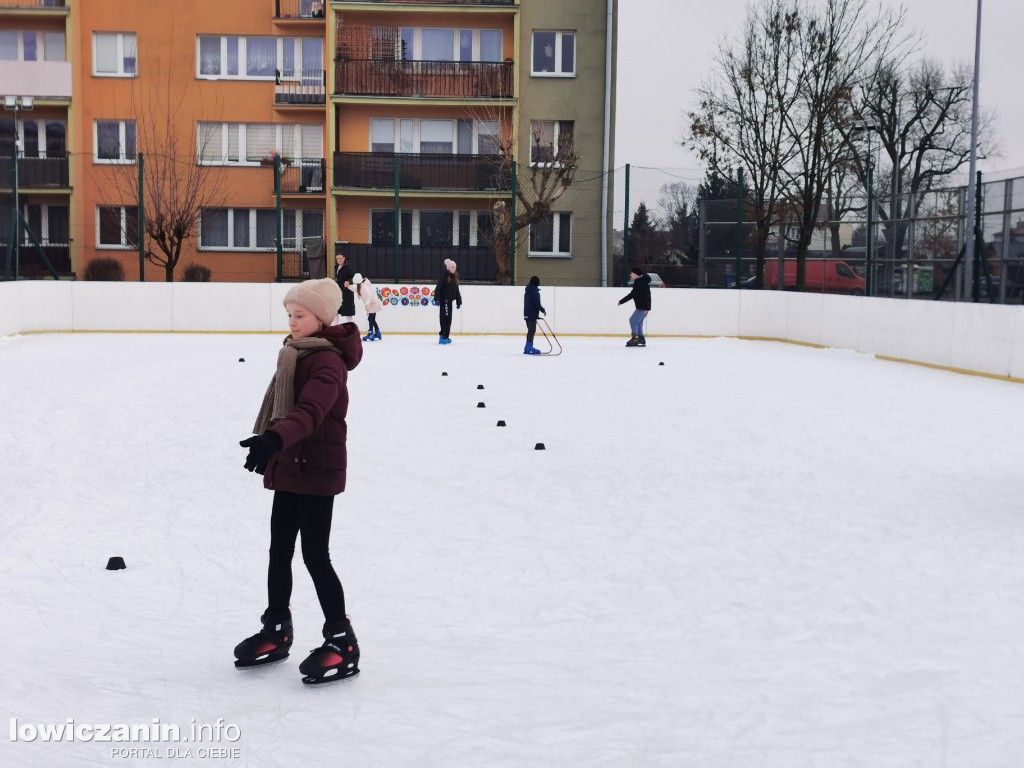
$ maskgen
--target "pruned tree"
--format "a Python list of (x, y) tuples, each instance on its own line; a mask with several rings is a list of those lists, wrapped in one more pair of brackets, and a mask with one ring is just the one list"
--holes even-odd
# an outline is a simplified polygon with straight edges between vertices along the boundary
[(787, 115), (796, 105), (799, 84), (793, 64), (799, 40), (800, 0), (765, 0), (761, 5), (749, 7), (742, 37), (738, 40), (723, 39), (714, 58), (714, 70), (697, 90), (698, 107), (687, 114), (688, 124), (682, 143), (696, 152), (712, 172), (723, 177), (732, 176), (735, 168), (745, 168), (746, 217), (754, 222), (756, 257), (756, 286), (762, 286), (767, 242), (776, 223), (782, 171), (794, 158), (795, 147), (787, 132)]
[[(133, 80), (129, 113), (134, 117), (137, 149), (144, 157), (143, 199), (144, 211), (144, 229), (138, 236), (144, 237), (146, 261), (163, 269), (167, 283), (173, 281), (176, 268), (187, 245), (199, 235), (199, 216), (204, 209), (223, 206), (225, 198), (222, 172), (216, 167), (200, 163), (209, 137), (196, 138), (195, 115), (185, 111), (190, 89), (195, 85), (189, 78), (175, 83), (170, 64), (154, 54), (146, 62), (145, 71), (153, 74)], [(138, 177), (139, 170), (136, 164), (110, 165), (110, 180), (122, 199), (139, 202)], [(206, 116), (217, 113), (214, 109), (199, 111)], [(173, 28), (168, 35), (173, 39)]]

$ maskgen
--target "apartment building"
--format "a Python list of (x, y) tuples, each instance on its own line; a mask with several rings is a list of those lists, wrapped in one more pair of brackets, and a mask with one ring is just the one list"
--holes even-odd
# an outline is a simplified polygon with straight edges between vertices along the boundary
[[(144, 177), (146, 220), (192, 205), (197, 224), (184, 238), (173, 278), (191, 263), (206, 267), (215, 281), (260, 281), (302, 278), (318, 265), (307, 258), (322, 248), (332, 269), (332, 254), (343, 250), (362, 271), (378, 279), (423, 280), (435, 276), (445, 258), (455, 258), (466, 281), (494, 281), (494, 205), (514, 199), (509, 159), (518, 162), (517, 179), (528, 179), (531, 168), (558, 163), (552, 149), (571, 136), (581, 167), (592, 173), (614, 165), (604, 146), (613, 147), (614, 81), (606, 92), (607, 0), (549, 3), (533, 0), (219, 0), (216, 4), (192, 0), (0, 0), (0, 56), (18, 66), (0, 73), (0, 96), (27, 98), (33, 114), (5, 112), (0, 128), (0, 214), (10, 221), (14, 135), (22, 137), (18, 207), (60, 274), (81, 277), (91, 259), (114, 258), (131, 280), (140, 274), (137, 177)], [(601, 186), (557, 200), (550, 217), (520, 232), (512, 271), (518, 283), (537, 273), (547, 283), (601, 284)], [(19, 240), (22, 266), (34, 265), (28, 235)], [(147, 260), (146, 280), (164, 279), (168, 272)], [(163, 260), (159, 244), (146, 236), (142, 248)]]

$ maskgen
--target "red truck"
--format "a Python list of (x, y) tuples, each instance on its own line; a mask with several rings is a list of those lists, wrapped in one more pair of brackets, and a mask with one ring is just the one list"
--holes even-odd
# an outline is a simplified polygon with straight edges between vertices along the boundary
[[(806, 260), (805, 265), (805, 291), (853, 295), (865, 295), (865, 281), (850, 265), (843, 261), (830, 261)], [(776, 289), (778, 284), (778, 262), (772, 258), (765, 261), (764, 289)], [(785, 260), (784, 265), (784, 290), (795, 290), (797, 266), (795, 260)]]

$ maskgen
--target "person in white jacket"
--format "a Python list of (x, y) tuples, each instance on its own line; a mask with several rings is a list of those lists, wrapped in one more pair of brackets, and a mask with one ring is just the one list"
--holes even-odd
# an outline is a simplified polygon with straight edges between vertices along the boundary
[(356, 273), (348, 287), (364, 304), (368, 318), (368, 333), (362, 337), (362, 341), (373, 341), (382, 339), (381, 332), (376, 320), (376, 314), (382, 310), (382, 305), (377, 295), (376, 290), (369, 279), (363, 277), (360, 273)]

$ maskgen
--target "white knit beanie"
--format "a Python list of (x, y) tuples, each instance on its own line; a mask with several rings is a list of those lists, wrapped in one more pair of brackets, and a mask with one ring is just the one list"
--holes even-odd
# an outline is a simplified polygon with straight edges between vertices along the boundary
[(358, 285), (362, 283), (364, 279), (362, 275), (356, 272), (352, 279), (352, 284)]
[(457, 266), (455, 261), (451, 259), (445, 259), (444, 264), (448, 271), (455, 273)]
[(314, 314), (325, 326), (329, 326), (336, 316), (342, 301), (341, 289), (335, 281), (329, 278), (306, 280), (294, 286), (287, 292), (283, 304), (294, 303), (300, 305)]

